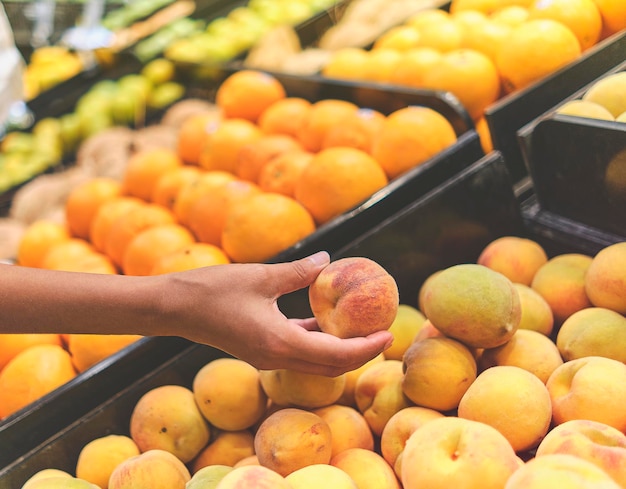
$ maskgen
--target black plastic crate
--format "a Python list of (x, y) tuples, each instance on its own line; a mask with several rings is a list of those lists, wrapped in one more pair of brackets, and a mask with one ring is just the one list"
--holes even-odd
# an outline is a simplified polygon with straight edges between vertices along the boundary
[[(578, 251), (577, 242), (571, 239), (565, 246), (536, 236), (524, 226), (506, 165), (499, 152), (493, 152), (470, 166), (438, 187), (416, 199), (412, 204), (388, 216), (386, 220), (373, 224), (368, 232), (355, 236), (347, 243), (331, 253), (332, 260), (348, 256), (365, 256), (377, 261), (387, 268), (398, 282), (402, 302), (417, 307), (417, 293), (425, 278), (435, 270), (460, 263), (475, 262), (480, 252), (491, 240), (504, 235), (516, 235), (538, 239), (550, 253)], [(160, 385), (177, 384), (190, 387), (195, 373), (207, 362), (226, 355), (218, 350), (201, 345), (194, 344), (126, 387), (87, 413), (77, 409), (75, 403), (66, 404), (68, 417), (74, 421), (10, 464), (0, 470), (0, 487), (16, 488), (37, 471), (46, 468), (57, 468), (73, 473), (80, 449), (92, 439), (110, 434), (129, 434), (130, 415), (137, 400), (149, 390)], [(280, 308), (289, 316), (306, 317), (310, 312), (306, 293), (299, 291), (281, 297)], [(81, 388), (91, 392), (91, 387), (86, 383)]]
[[(484, 156), (479, 138), (462, 107), (445, 93), (409, 90), (382, 91), (380, 87), (324, 80), (320, 78), (310, 79), (287, 77), (283, 79), (288, 95), (299, 96), (312, 101), (328, 98), (336, 98), (351, 101), (361, 106), (373, 108), (386, 113), (408, 105), (425, 105), (437, 109), (450, 120), (458, 134), (457, 142), (429, 160), (400, 176), (355, 208), (321, 226), (305, 239), (268, 261), (272, 262), (296, 259), (322, 249), (334, 253), (339, 249), (440, 185)], [(0, 422), (0, 467), (18, 458), (57, 431), (70, 424), (81, 415), (101, 404), (116, 390), (121, 390), (146, 372), (131, 367), (144, 361), (160, 363), (180, 352), (181, 340), (177, 338), (144, 338), (129, 350), (125, 348), (111, 358), (78, 376), (65, 386), (47, 395), (45, 399), (27, 407)], [(188, 95), (208, 98), (215, 86), (188, 82)], [(67, 92), (69, 101), (77, 99), (84, 87), (80, 85), (75, 92)], [(125, 355), (130, 351), (131, 357)]]

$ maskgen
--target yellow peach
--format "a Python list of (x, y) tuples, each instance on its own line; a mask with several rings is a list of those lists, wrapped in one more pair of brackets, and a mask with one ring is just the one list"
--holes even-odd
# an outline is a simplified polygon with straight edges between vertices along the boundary
[(356, 402), (354, 398), (354, 394), (356, 383), (361, 373), (374, 364), (385, 360), (384, 352), (383, 352), (356, 369), (349, 371), (345, 373), (345, 384), (344, 389), (340, 397), (335, 403), (353, 407), (356, 407)]
[(563, 359), (555, 343), (548, 337), (536, 331), (522, 329), (518, 329), (513, 337), (505, 344), (492, 349), (487, 349), (482, 352), (479, 362), (479, 367), (481, 371), (494, 366), (517, 366), (534, 374), (545, 384), (552, 373), (556, 368), (563, 364)]
[(331, 262), (318, 276), (309, 288), (309, 303), (321, 330), (342, 338), (365, 336), (380, 330), (388, 330), (396, 316), (399, 303), (399, 292), (394, 278), (378, 263), (365, 257), (348, 257)]
[(212, 426), (223, 430), (234, 431), (242, 430), (252, 427), (263, 415), (267, 406), (267, 396), (260, 383), (260, 375), (258, 369), (244, 361), (238, 359), (225, 357), (213, 360), (199, 369), (193, 380), (192, 389), (195, 399), (202, 414)]
[(334, 466), (327, 464), (317, 464), (298, 469), (284, 478), (290, 485), (291, 489), (317, 489), (322, 481), (326, 489), (360, 489), (349, 475), (344, 471)]
[(519, 295), (512, 282), (502, 274), (482, 265), (474, 264), (462, 264), (447, 268), (432, 279), (424, 292), (424, 313), (437, 329), (447, 336), (475, 348), (491, 348), (507, 342), (518, 328), (521, 317), (521, 309)]
[(531, 239), (514, 236), (504, 236), (494, 240), (487, 245), (480, 254), (477, 260), (478, 264), (486, 266), (491, 269), (503, 274), (513, 282), (523, 284), (529, 286), (537, 270), (548, 261), (547, 254), (541, 245), (537, 242)]
[(83, 446), (79, 454), (75, 471), (76, 477), (86, 480), (95, 484), (102, 489), (107, 489), (110, 476), (115, 467), (125, 460), (140, 454), (139, 449), (134, 441), (130, 437), (123, 435), (112, 435), (114, 434), (95, 439)]
[(332, 443), (330, 427), (321, 417), (311, 412), (296, 408), (286, 408), (277, 411), (264, 420), (255, 434), (254, 445), (256, 455), (261, 466), (267, 467), (284, 477), (292, 472), (308, 465), (329, 463), (332, 451)]
[(610, 309), (624, 315), (626, 312), (626, 242), (620, 242), (608, 246), (598, 252), (593, 258), (590, 266), (585, 277), (585, 290), (592, 304), (598, 307)]
[(571, 420), (555, 427), (551, 430), (537, 447), (536, 456), (542, 456), (554, 453), (563, 453), (577, 456), (593, 463), (602, 469), (614, 479), (622, 488), (626, 488), (626, 435), (618, 430), (606, 424), (588, 420)]
[(626, 363), (626, 317), (612, 310), (599, 307), (591, 307), (577, 312), (568, 317), (559, 330), (556, 340), (556, 344), (561, 354), (566, 361), (589, 356), (602, 356)]
[(446, 416), (428, 422), (414, 432), (408, 439), (402, 457), (401, 481), (404, 488), (413, 488), (422, 487), (432, 489), (502, 489), (509, 478), (521, 465), (521, 461), (506, 438), (494, 428), (483, 423), (453, 416)]
[(249, 465), (235, 468), (226, 474), (220, 481), (215, 489), (292, 489), (290, 485), (285, 478), (276, 472), (266, 467), (257, 465)]
[(521, 368), (512, 366), (496, 366), (486, 370), (479, 375), (465, 393), (458, 406), (458, 417), (481, 422), (497, 429), (509, 442), (516, 452), (523, 452), (536, 447), (546, 434), (550, 426), (552, 415), (552, 410), (550, 396), (544, 383), (533, 374)]
[(335, 403), (342, 394), (345, 386), (345, 374), (333, 377), (306, 373), (290, 369), (277, 369), (260, 371), (260, 379), (261, 385), (268, 397), (274, 403), (281, 406), (290, 406), (304, 408), (316, 408), (325, 406)]
[(336, 404), (316, 409), (312, 411), (328, 423), (331, 431), (332, 447), (331, 457), (345, 449), (358, 447), (370, 450), (374, 450), (374, 440), (372, 432), (364, 416), (357, 410), (353, 407)]
[(231, 471), (234, 467), (223, 465), (211, 465), (202, 468), (193, 474), (190, 480), (186, 485), (185, 489), (214, 489), (224, 476)]
[(113, 471), (109, 480), (109, 489), (132, 489), (138, 487), (149, 487), (153, 489), (184, 489), (187, 482), (192, 478), (183, 462), (169, 451), (157, 449), (150, 449), (137, 456), (127, 459), (119, 464)]
[(330, 464), (346, 472), (355, 482), (359, 489), (401, 489), (400, 484), (391, 466), (377, 452), (360, 448), (350, 448), (336, 455), (331, 459)]
[(553, 421), (556, 426), (572, 419), (586, 419), (604, 423), (626, 433), (626, 411), (624, 407), (626, 403), (626, 365), (619, 361), (603, 357), (584, 357), (578, 359), (567, 361), (553, 372), (546, 384), (551, 397), (553, 409)]
[(507, 480), (504, 489), (552, 489), (556, 488), (581, 489), (619, 489), (620, 487), (610, 476), (592, 463), (578, 457), (566, 454), (551, 454), (531, 459)]
[(541, 295), (530, 287), (526, 285), (514, 283), (520, 297), (521, 309), (521, 319), (518, 329), (524, 329), (536, 331), (545, 335), (549, 336), (552, 332), (554, 324), (554, 318), (551, 307)]
[(395, 360), (385, 360), (385, 361), (372, 365), (360, 375), (355, 388), (355, 398), (358, 411), (362, 413), (374, 435), (380, 436), (385, 425), (395, 413), (411, 404), (409, 400), (404, 394), (402, 388), (402, 382), (403, 374), (401, 361)]
[(134, 406), (130, 420), (130, 433), (131, 437), (141, 452), (153, 449), (159, 449), (168, 451), (185, 463), (190, 461), (208, 444), (210, 437), (210, 427), (201, 413), (190, 389), (179, 385), (163, 385), (152, 389), (145, 393)]
[(394, 337), (394, 341), (391, 347), (384, 351), (384, 355), (386, 359), (401, 360), (404, 353), (408, 347), (413, 341), (418, 333), (426, 318), (417, 308), (407, 304), (399, 304), (396, 316), (389, 329)]
[(203, 468), (208, 466), (217, 465), (233, 466), (242, 459), (254, 454), (254, 434), (249, 430), (240, 430), (238, 431), (223, 431), (217, 432), (213, 439), (199, 454), (193, 461), (192, 466), (192, 474), (194, 474)]
[(463, 395), (475, 379), (477, 374), (477, 368), (476, 361), (471, 351), (462, 343), (451, 338), (443, 337), (434, 337), (414, 342), (405, 354), (403, 362), (404, 375), (402, 381), (402, 389), (404, 393), (411, 401), (417, 405), (441, 411), (448, 411), (456, 408)]

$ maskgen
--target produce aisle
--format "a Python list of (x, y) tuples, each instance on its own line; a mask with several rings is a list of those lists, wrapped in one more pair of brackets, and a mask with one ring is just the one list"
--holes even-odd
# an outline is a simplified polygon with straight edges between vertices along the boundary
[[(393, 345), (362, 366), (332, 378), (289, 369), (263, 370), (214, 348), (174, 336), (75, 334), (0, 334), (0, 487), (9, 489), (100, 488), (309, 488), (324, 483), (340, 489), (484, 488), (626, 487), (626, 357), (626, 5), (618, 0), (361, 0), (139, 1), (127, 3), (3, 2), (17, 48), (4, 50), (23, 57), (22, 91), (3, 120), (0, 150), (0, 267), (25, 267), (111, 275), (152, 276), (217, 265), (288, 262), (327, 249), (332, 261), (313, 286), (283, 295), (277, 302), (286, 317), (315, 317), (322, 333), (347, 338), (382, 329), (393, 332)], [(56, 15), (46, 31), (46, 13)]]

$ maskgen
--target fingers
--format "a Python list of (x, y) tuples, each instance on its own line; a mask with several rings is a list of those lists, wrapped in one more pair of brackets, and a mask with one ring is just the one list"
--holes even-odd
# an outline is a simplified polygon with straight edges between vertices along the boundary
[(324, 268), (330, 263), (330, 255), (325, 251), (321, 251), (302, 259), (289, 262), (271, 265), (274, 269), (279, 280), (278, 285), (280, 289), (280, 295), (289, 293), (306, 287), (310, 285), (321, 271)]

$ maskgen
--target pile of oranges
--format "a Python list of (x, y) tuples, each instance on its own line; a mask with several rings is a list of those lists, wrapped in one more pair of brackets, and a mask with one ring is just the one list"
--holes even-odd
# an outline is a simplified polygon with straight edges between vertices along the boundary
[[(17, 265), (47, 269), (107, 274), (154, 275), (234, 262), (263, 262), (300, 241), (328, 221), (361, 203), (396, 177), (427, 160), (457, 140), (454, 129), (444, 116), (426, 107), (407, 107), (388, 115), (337, 99), (326, 99), (315, 102), (289, 96), (277, 78), (251, 69), (232, 74), (218, 88), (214, 107), (186, 119), (179, 127), (177, 148), (161, 147), (137, 151), (130, 156), (122, 180), (98, 176), (78, 185), (70, 193), (65, 204), (65, 223), (41, 219), (31, 224), (22, 236), (17, 255)], [(0, 335), (0, 419), (31, 403), (94, 364), (140, 338), (134, 335), (117, 337), (102, 335)], [(40, 368), (41, 364), (58, 367)]]
[(621, 0), (452, 0), (449, 12), (441, 9), (428, 9), (415, 14), (404, 23), (391, 29), (377, 39), (371, 49), (347, 48), (335, 51), (321, 72), (324, 76), (390, 83), (414, 87), (449, 91), (457, 97), (476, 121), (480, 121), (486, 108), (504, 95), (523, 89), (572, 62), (600, 41), (626, 28), (626, 3)]

